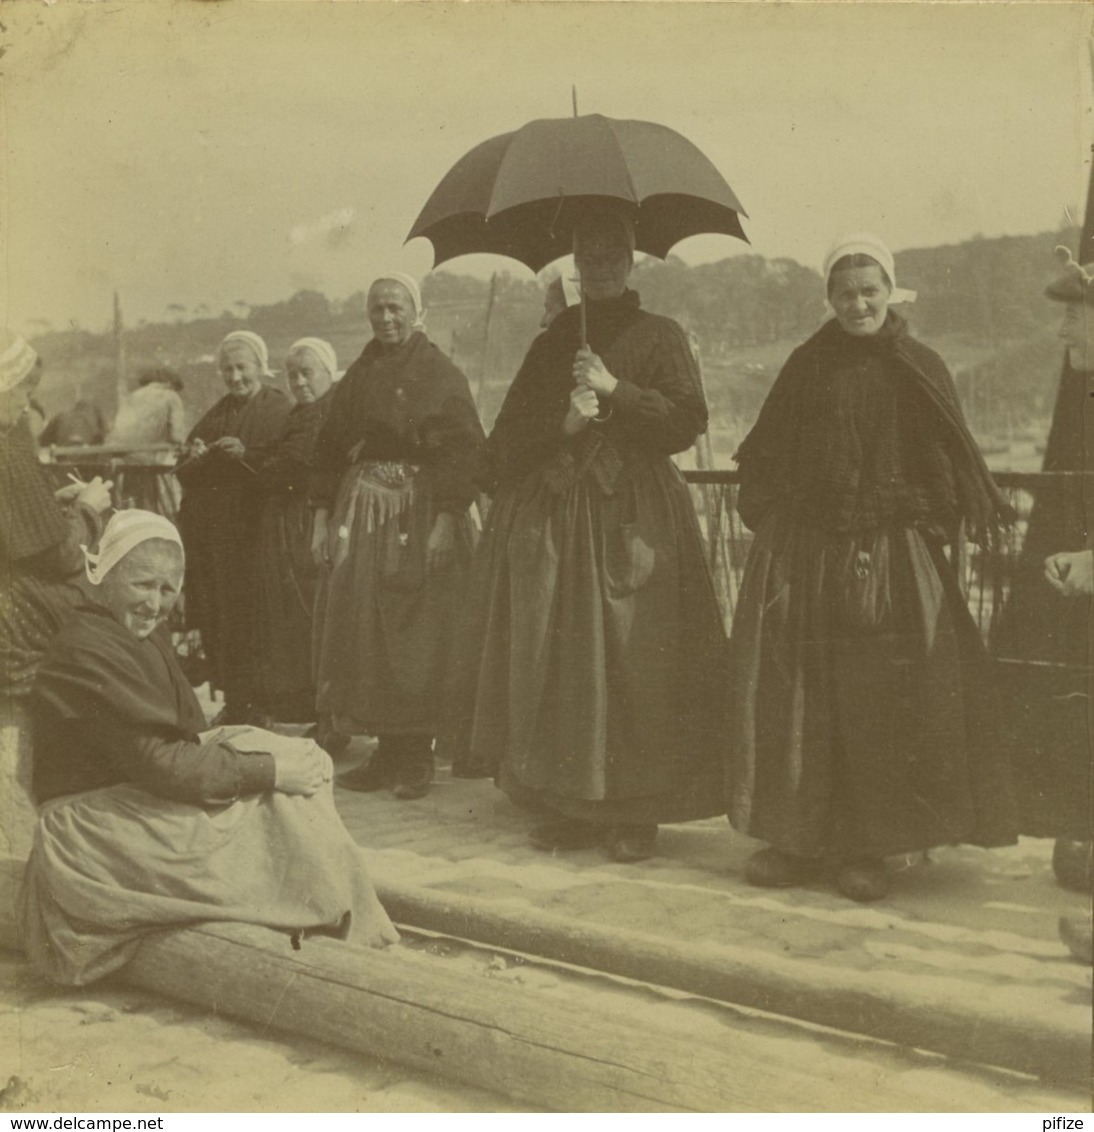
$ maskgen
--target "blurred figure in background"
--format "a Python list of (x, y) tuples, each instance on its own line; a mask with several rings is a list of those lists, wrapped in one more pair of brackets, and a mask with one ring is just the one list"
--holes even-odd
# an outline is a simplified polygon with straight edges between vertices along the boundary
[(178, 518), (188, 561), (187, 625), (199, 630), (213, 688), (224, 691), (225, 705), (217, 723), (250, 723), (258, 714), (258, 663), (255, 653), (259, 539), (262, 497), (257, 470), (282, 433), (293, 405), (288, 395), (264, 382), (270, 375), (266, 343), (254, 332), (236, 331), (226, 336), (218, 350), (218, 366), (228, 392), (197, 422), (188, 439), (189, 456), (176, 470), (184, 491)]
[[(138, 388), (129, 394), (118, 409), (113, 426), (107, 436), (106, 444), (137, 449), (163, 445), (183, 445), (186, 439), (185, 413), (180, 395), (184, 383), (175, 371), (165, 368), (156, 368), (143, 371), (138, 380)], [(137, 451), (131, 458), (134, 463), (172, 463), (174, 458), (171, 452), (143, 454)]]
[(544, 313), (540, 323), (542, 329), (548, 329), (556, 318), (569, 307), (580, 303), (580, 293), (575, 283), (565, 275), (559, 275), (552, 280), (547, 287), (544, 296)]
[(257, 644), (259, 663), (259, 702), (262, 713), (279, 722), (310, 722), (316, 720), (316, 699), (312, 663), (313, 618), (319, 570), (311, 553), (312, 514), (309, 493), (316, 441), (331, 408), (333, 383), (339, 374), (334, 347), (319, 338), (303, 338), (292, 345), (285, 361), (286, 380), (296, 403), (279, 440), (258, 468), (258, 486), (264, 495), (259, 542)]
[(106, 419), (99, 406), (92, 401), (84, 398), (78, 398), (72, 407), (55, 414), (48, 422), (38, 438), (41, 447), (95, 446), (103, 443), (107, 429)]

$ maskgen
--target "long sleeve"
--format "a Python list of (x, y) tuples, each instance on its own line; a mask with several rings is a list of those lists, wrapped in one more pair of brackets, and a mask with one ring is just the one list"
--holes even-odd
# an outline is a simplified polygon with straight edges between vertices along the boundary
[[(484, 435), (475, 407), (469, 396), (451, 396), (444, 403), (440, 417), (435, 421), (426, 421), (422, 430), (422, 447), (432, 479), (435, 503), (439, 511), (463, 513), (476, 497), (475, 472), (478, 452), (483, 442)], [(430, 459), (431, 449), (436, 453)]]
[(78, 573), (83, 569), (84, 559), (81, 545), (90, 547), (98, 540), (102, 524), (98, 514), (84, 504), (74, 503), (64, 515), (66, 530), (65, 537), (54, 545), (35, 555), (19, 560), (19, 569), (47, 581), (59, 581)]
[(200, 805), (226, 803), (243, 796), (267, 792), (275, 787), (275, 763), (272, 754), (239, 752), (226, 742), (199, 743), (162, 737), (153, 730), (115, 720), (98, 720), (96, 726), (99, 750), (109, 753), (110, 762), (120, 778), (159, 796)]
[(536, 468), (545, 464), (566, 442), (563, 426), (569, 403), (569, 388), (552, 379), (549, 370), (548, 337), (545, 333), (534, 341), (507, 394), (481, 456), (478, 486), (491, 495), (501, 486), (517, 482)]
[(340, 481), (346, 466), (346, 453), (351, 443), (352, 409), (355, 387), (359, 379), (354, 363), (331, 393), (332, 405), (317, 437), (309, 482), (309, 498), (316, 508), (332, 510)]
[(609, 402), (611, 409), (620, 416), (620, 426), (631, 439), (666, 456), (687, 450), (707, 427), (708, 413), (697, 364), (681, 328), (670, 320), (659, 320), (660, 325), (654, 358), (654, 371), (648, 383), (641, 385), (620, 377)]

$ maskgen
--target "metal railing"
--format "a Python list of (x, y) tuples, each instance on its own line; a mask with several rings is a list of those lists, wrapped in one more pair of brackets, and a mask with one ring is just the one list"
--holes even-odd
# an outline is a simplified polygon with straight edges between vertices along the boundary
[[(1004, 472), (993, 477), (1019, 516), (1000, 543), (987, 550), (966, 542), (953, 562), (974, 619), (987, 640), (1013, 582), (1035, 500), (1075, 507), (1086, 492), (1094, 496), (1094, 473), (1026, 473)], [(743, 571), (753, 536), (741, 522), (736, 508), (739, 473), (733, 469), (686, 470), (682, 473), (690, 488), (704, 538), (707, 557), (727, 631), (732, 624)], [(98, 475), (114, 480), (113, 493), (116, 507), (140, 506), (176, 519), (180, 492), (171, 465), (135, 464), (95, 449), (74, 453), (64, 462), (43, 465), (58, 487), (69, 482), (73, 473), (86, 480)]]

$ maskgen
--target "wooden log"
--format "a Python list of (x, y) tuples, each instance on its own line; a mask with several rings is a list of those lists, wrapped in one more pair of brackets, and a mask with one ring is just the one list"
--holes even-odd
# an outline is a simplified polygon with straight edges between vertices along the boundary
[[(323, 938), (308, 939), (300, 952), (293, 952), (286, 937), (256, 926), (228, 924), (195, 927), (151, 935), (122, 975), (127, 983), (204, 1007), (210, 1011), (327, 1042), (561, 1111), (730, 1111), (741, 1106), (747, 1089), (731, 1050), (711, 1051), (675, 1033), (648, 1034), (630, 1021), (530, 992), (526, 987), (443, 969), (443, 959), (425, 965), (397, 947), (378, 952)], [(770, 1104), (786, 1081), (774, 1073)]]
[(770, 950), (705, 942), (690, 943), (563, 918), (518, 901), (486, 901), (450, 893), (376, 883), (384, 907), (397, 922), (632, 979), (956, 1058), (1037, 1075), (1049, 1086), (1089, 1085), (1091, 1042), (1089, 1005), (1060, 1012), (1034, 987), (997, 985), (981, 997), (976, 1010), (969, 1011), (960, 973), (897, 977), (887, 970), (859, 971), (822, 963), (804, 964)]

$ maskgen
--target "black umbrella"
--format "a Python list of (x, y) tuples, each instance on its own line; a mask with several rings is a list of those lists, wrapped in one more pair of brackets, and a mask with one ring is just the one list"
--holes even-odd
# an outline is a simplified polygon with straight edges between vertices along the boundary
[(739, 219), (746, 214), (722, 175), (694, 144), (672, 129), (649, 122), (576, 114), (571, 118), (535, 120), (515, 131), (482, 142), (459, 160), (434, 190), (406, 239), (424, 236), (434, 244), (434, 266), (467, 253), (492, 253), (514, 258), (536, 271), (572, 250), (572, 231), (584, 204), (612, 201), (635, 221), (636, 249), (662, 259), (679, 240), (702, 233), (721, 233), (747, 241)]

